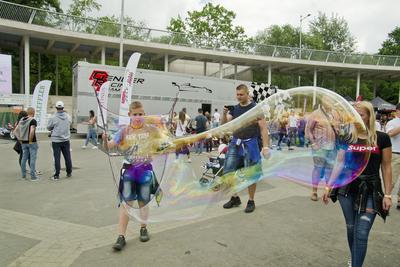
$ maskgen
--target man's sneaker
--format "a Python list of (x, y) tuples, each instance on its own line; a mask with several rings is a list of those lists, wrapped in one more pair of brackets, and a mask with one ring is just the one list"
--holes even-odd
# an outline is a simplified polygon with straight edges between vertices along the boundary
[(193, 161), (190, 159), (189, 158), (187, 162), (190, 163)]
[(248, 200), (247, 205), (245, 209), (246, 214), (247, 213), (250, 213), (254, 211), (255, 209), (255, 204), (254, 200)]
[(59, 180), (59, 176), (55, 175), (51, 177), (52, 180), (57, 181)]
[(123, 249), (126, 244), (125, 237), (123, 235), (119, 235), (116, 242), (112, 247), (115, 251), (121, 251)]
[(85, 145), (84, 145), (80, 148), (85, 149), (88, 147)]
[(93, 146), (92, 149), (94, 149), (94, 150), (99, 148), (97, 146)]
[(148, 233), (148, 232), (146, 227), (141, 227), (140, 232), (140, 241), (142, 242), (146, 242), (150, 239)]
[(72, 173), (67, 173), (67, 175), (65, 175), (69, 178), (72, 177)]
[(222, 208), (229, 209), (230, 209), (230, 208), (239, 206), (241, 204), (241, 200), (240, 200), (239, 196), (232, 196), (230, 200), (222, 206), (224, 207)]
[(39, 180), (38, 177), (31, 177), (31, 179), (30, 180), (34, 182), (34, 181), (38, 181)]

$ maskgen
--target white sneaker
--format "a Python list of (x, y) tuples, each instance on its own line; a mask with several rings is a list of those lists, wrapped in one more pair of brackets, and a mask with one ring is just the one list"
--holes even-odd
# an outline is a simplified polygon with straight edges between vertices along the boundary
[(84, 145), (80, 148), (85, 149), (88, 147), (85, 145)]
[(99, 148), (97, 146), (93, 146), (93, 147), (91, 148), (95, 150)]
[(190, 159), (189, 158), (187, 162), (190, 163), (193, 161)]
[(352, 261), (350, 257), (347, 262), (347, 266), (350, 267), (352, 267)]

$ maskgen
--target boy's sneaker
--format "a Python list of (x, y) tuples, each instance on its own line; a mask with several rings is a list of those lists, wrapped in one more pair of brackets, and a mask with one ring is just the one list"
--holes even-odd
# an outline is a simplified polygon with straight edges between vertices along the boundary
[(92, 149), (94, 150), (99, 148), (97, 146), (93, 146)]
[(141, 227), (140, 232), (140, 241), (142, 242), (146, 242), (150, 239), (148, 233), (148, 232), (146, 227)]
[(229, 209), (230, 209), (230, 208), (239, 206), (241, 204), (241, 200), (240, 200), (239, 196), (232, 196), (230, 200), (222, 206), (224, 207), (222, 208)]
[(34, 181), (38, 181), (39, 180), (38, 177), (31, 177), (31, 179), (30, 180), (34, 182)]
[(66, 177), (68, 178), (72, 177), (72, 173), (67, 173)]
[(55, 175), (51, 177), (52, 180), (57, 181), (59, 180), (59, 176)]
[(126, 244), (125, 237), (123, 235), (119, 235), (116, 242), (112, 247), (115, 251), (121, 251), (123, 249)]
[(85, 145), (84, 145), (80, 148), (85, 149), (88, 147)]
[(255, 209), (255, 204), (254, 200), (248, 200), (247, 205), (245, 209), (245, 213), (250, 213), (254, 211)]

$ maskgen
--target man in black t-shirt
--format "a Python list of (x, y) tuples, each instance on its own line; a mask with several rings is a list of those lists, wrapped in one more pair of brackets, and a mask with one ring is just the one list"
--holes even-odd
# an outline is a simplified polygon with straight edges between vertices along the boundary
[[(269, 142), (268, 131), (265, 119), (260, 118), (252, 124), (241, 128), (234, 132), (232, 140), (229, 144), (224, 165), (224, 175), (231, 175), (239, 169), (243, 167), (247, 168), (249, 167), (254, 168), (256, 177), (247, 177), (251, 179), (259, 179), (262, 174), (260, 150), (265, 157), (269, 154)], [(236, 97), (239, 104), (237, 105), (230, 111), (226, 106), (224, 109), (222, 119), (222, 124), (223, 124), (239, 117), (257, 105), (249, 97), (249, 91), (246, 85), (242, 84), (236, 88)], [(256, 188), (256, 182), (248, 187), (249, 199), (245, 211), (247, 213), (254, 211), (255, 207), (254, 199)], [(223, 207), (227, 209), (239, 206), (241, 203), (240, 197), (235, 194)], [(262, 141), (262, 148), (260, 145), (260, 137)]]
[[(196, 128), (196, 133), (198, 134), (206, 131), (207, 127), (207, 118), (203, 115), (203, 111), (200, 107), (198, 110), (198, 114), (195, 118)], [(203, 151), (204, 144), (204, 140), (202, 138), (196, 145), (196, 153), (201, 154)]]
[(30, 171), (31, 181), (36, 181), (38, 180), (35, 167), (36, 165), (37, 152), (38, 148), (36, 137), (36, 132), (37, 122), (34, 118), (35, 112), (34, 108), (30, 107), (27, 110), (28, 116), (21, 119), (17, 127), (17, 131), (19, 138), (17, 139), (21, 142), (23, 154), (21, 162), (21, 166), (22, 178), (26, 179), (26, 163), (29, 157), (30, 161)]

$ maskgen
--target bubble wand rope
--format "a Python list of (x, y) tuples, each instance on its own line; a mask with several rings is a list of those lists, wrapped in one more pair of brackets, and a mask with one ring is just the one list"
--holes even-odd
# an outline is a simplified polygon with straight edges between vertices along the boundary
[[(94, 87), (93, 88), (95, 95), (97, 104), (99, 108), (101, 119), (104, 127), (103, 128), (105, 134), (108, 135), (108, 127), (104, 119), (103, 111), (103, 107), (99, 100), (98, 95)], [(115, 175), (112, 164), (111, 159), (109, 152), (108, 145), (105, 148), (108, 160), (112, 175), (113, 180), (118, 192), (119, 184), (116, 180)], [(105, 141), (108, 142), (108, 140)]]

